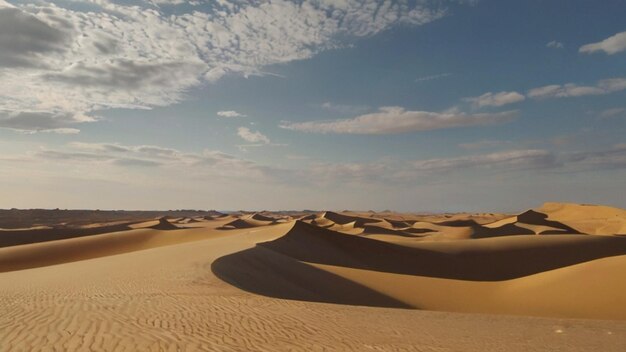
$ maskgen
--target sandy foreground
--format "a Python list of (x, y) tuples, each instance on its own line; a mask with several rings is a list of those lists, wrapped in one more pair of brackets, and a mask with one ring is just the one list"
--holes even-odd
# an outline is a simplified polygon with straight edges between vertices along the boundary
[(548, 203), (543, 207), (517, 215), (487, 214), (453, 214), (429, 215), (333, 212), (287, 216), (267, 213), (131, 222), (112, 232), (74, 230), (63, 239), (41, 242), (41, 228), (0, 231), (0, 351), (192, 351), (196, 350), (239, 351), (314, 350), (405, 351), (624, 351), (626, 345), (626, 236), (626, 212), (616, 208)]

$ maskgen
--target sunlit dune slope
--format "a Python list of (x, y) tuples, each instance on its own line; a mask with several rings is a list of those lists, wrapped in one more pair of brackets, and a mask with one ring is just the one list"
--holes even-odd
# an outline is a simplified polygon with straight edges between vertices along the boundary
[(154, 226), (152, 222), (143, 223), (148, 227), (142, 228), (130, 229), (120, 232), (93, 235), (75, 238), (0, 248), (0, 272), (33, 268), (114, 255), (129, 252), (211, 238), (215, 233), (209, 231), (205, 228), (180, 228), (172, 224), (166, 218), (162, 218)]

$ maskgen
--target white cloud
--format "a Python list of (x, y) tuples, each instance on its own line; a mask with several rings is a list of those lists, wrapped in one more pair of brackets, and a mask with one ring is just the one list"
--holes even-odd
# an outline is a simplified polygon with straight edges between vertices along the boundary
[(257, 131), (253, 132), (249, 128), (243, 127), (239, 127), (237, 133), (237, 135), (246, 141), (251, 143), (255, 143), (270, 144), (271, 142), (269, 138), (261, 133)]
[(591, 95), (602, 95), (620, 91), (626, 90), (626, 78), (612, 78), (598, 81), (595, 86), (580, 86), (576, 84), (570, 83), (562, 85), (550, 85), (532, 89), (528, 91), (528, 97), (540, 99), (551, 98), (558, 98), (575, 97)]
[(509, 92), (504, 91), (496, 93), (488, 92), (478, 97), (474, 97), (464, 98), (464, 101), (471, 102), (475, 107), (496, 106), (501, 106), (514, 103), (523, 101), (525, 100), (525, 96), (515, 91)]
[(607, 54), (612, 55), (626, 50), (626, 31), (618, 33), (599, 42), (584, 45), (579, 48), (579, 52), (584, 53), (593, 53), (599, 51), (603, 51)]
[(279, 126), (285, 129), (315, 133), (364, 134), (392, 134), (460, 127), (486, 125), (511, 121), (518, 115), (517, 111), (509, 111), (493, 113), (470, 114), (454, 111), (444, 112), (408, 111), (401, 107), (381, 107), (378, 112), (361, 115), (353, 118), (327, 121), (289, 122), (284, 122)]
[[(93, 116), (98, 110), (112, 108), (148, 108), (173, 104), (186, 99), (189, 89), (217, 80), (226, 74), (263, 75), (265, 66), (310, 58), (322, 51), (347, 46), (354, 38), (374, 35), (395, 25), (421, 25), (442, 17), (446, 13), (443, 6), (420, 1), (391, 0), (306, 0), (295, 2), (284, 0), (267, 1), (243, 0), (202, 1), (204, 7), (180, 8), (175, 14), (165, 14), (157, 5), (178, 5), (181, 0), (158, 0), (125, 4), (107, 1), (93, 1), (81, 3), (81, 10), (72, 1), (14, 1), (15, 6), (0, 0), (0, 109), (16, 116), (26, 111), (38, 111), (54, 116)], [(89, 119), (74, 119), (71, 124), (76, 125)], [(33, 126), (32, 131), (44, 130), (46, 126)], [(200, 1), (188, 2), (196, 6)]]
[(217, 114), (218, 116), (223, 117), (231, 118), (236, 117), (247, 117), (247, 115), (243, 114), (233, 110), (228, 110), (230, 111), (218, 111)]
[(555, 40), (548, 42), (546, 45), (546, 47), (551, 48), (560, 49), (564, 48), (564, 44), (561, 42)]

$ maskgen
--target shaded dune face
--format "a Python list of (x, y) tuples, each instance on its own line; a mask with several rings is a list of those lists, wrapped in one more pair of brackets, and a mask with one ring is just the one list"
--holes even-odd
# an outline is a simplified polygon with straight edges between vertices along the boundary
[(277, 218), (267, 216), (262, 214), (256, 213), (249, 218), (260, 221), (266, 221), (273, 222), (277, 220)]
[(580, 232), (565, 224), (557, 221), (548, 220), (548, 215), (534, 210), (529, 210), (517, 216), (518, 221), (523, 223), (540, 225), (544, 226), (553, 227), (564, 232), (572, 234), (576, 234), (580, 233)]
[(329, 211), (318, 215), (312, 214), (298, 219), (315, 226), (353, 235), (388, 235), (407, 238), (421, 238), (428, 240), (475, 239), (521, 235), (552, 235), (575, 234), (604, 235), (620, 235), (626, 232), (626, 212), (620, 209), (601, 206), (553, 203), (547, 203), (543, 206), (514, 216), (499, 214), (466, 214), (419, 215), (384, 213), (385, 214), (345, 212), (339, 213)]
[(257, 246), (253, 248), (219, 258), (212, 263), (211, 270), (220, 279), (234, 286), (249, 292), (275, 298), (351, 305), (402, 308), (411, 308), (413, 307), (362, 285), (296, 260), (292, 257), (270, 250), (262, 246)]
[(470, 229), (472, 233), (471, 238), (485, 238), (503, 236), (543, 234), (541, 235), (562, 234), (582, 234), (578, 230), (558, 221), (548, 220), (548, 215), (534, 210), (529, 210), (510, 219), (501, 220), (490, 224), (479, 224), (473, 220), (464, 220), (446, 221), (438, 223), (436, 225), (452, 227), (466, 227)]
[(150, 227), (150, 228), (160, 230), (174, 230), (179, 229), (179, 227), (170, 222), (166, 217), (163, 217), (159, 219), (159, 223), (156, 225)]
[(297, 261), (400, 274), (477, 281), (496, 281), (516, 278), (600, 258), (626, 254), (626, 239), (617, 237), (609, 237), (573, 235), (554, 237), (532, 237), (520, 236), (467, 241), (441, 242), (425, 242), (409, 247), (358, 236), (347, 235), (321, 228), (298, 221), (288, 233), (274, 241), (259, 243), (256, 247), (261, 247)]
[(371, 218), (352, 216), (342, 214), (333, 212), (325, 212), (322, 217), (331, 221), (337, 224), (342, 225), (354, 222), (354, 227), (362, 227), (366, 224), (379, 223), (383, 221), (382, 219)]
[(219, 228), (223, 230), (242, 229), (251, 228), (255, 227), (262, 226), (274, 225), (278, 223), (282, 223), (286, 221), (286, 219), (271, 217), (258, 213), (253, 213), (255, 214), (240, 216), (234, 220), (225, 224)]
[(235, 229), (250, 228), (255, 227), (255, 225), (241, 219), (236, 219), (222, 226), (221, 229)]

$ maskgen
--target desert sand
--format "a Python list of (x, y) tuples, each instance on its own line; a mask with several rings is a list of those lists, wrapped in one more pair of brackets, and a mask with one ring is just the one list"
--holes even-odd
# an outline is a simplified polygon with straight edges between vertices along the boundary
[(626, 211), (605, 206), (550, 203), (519, 214), (412, 214), (363, 212), (243, 213), (138, 214), (72, 222), (60, 215), (40, 222), (19, 221), (0, 229), (0, 351), (185, 351), (204, 350), (229, 351), (338, 350), (383, 351), (624, 351), (626, 338)]

